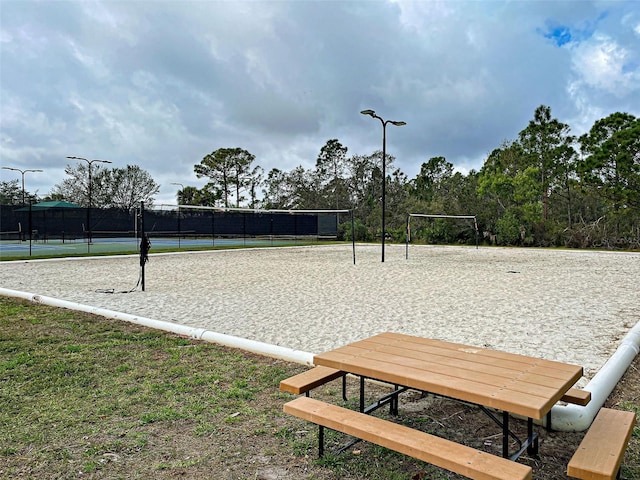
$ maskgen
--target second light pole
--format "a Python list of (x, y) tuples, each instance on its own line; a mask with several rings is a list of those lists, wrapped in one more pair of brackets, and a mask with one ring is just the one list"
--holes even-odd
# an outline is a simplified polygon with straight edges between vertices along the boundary
[(65, 157), (71, 159), (84, 161), (88, 163), (88, 197), (87, 220), (87, 229), (88, 235), (87, 239), (88, 253), (92, 242), (91, 223), (92, 194), (92, 178), (91, 167), (93, 163), (102, 163), (109, 164), (113, 162), (106, 160), (100, 160), (96, 159), (90, 160), (82, 157), (70, 156)]
[(183, 201), (184, 197), (184, 190), (185, 188), (183, 184), (178, 182), (172, 182), (171, 184), (176, 186), (180, 186), (181, 188), (177, 195), (177, 201), (178, 205), (177, 210), (177, 217), (178, 239), (178, 248), (180, 248), (181, 227), (180, 214), (180, 204), (182, 199)]
[(10, 170), (19, 172), (21, 173), (22, 183), (22, 206), (26, 205), (25, 190), (25, 173), (30, 172), (43, 172), (43, 170), (39, 169), (28, 169), (22, 170), (17, 168), (9, 167), (2, 167), (2, 169)]
[(360, 112), (361, 114), (370, 116), (381, 121), (383, 129), (382, 162), (382, 236), (381, 245), (382, 249), (381, 256), (381, 261), (384, 262), (385, 258), (385, 238), (386, 234), (385, 227), (386, 199), (385, 200), (386, 190), (386, 125), (389, 123), (395, 126), (402, 126), (406, 125), (406, 122), (400, 121), (385, 120), (376, 114), (374, 110), (367, 109)]

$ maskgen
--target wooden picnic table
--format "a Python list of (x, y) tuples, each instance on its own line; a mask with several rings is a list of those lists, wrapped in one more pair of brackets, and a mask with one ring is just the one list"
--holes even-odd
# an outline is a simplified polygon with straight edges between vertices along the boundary
[[(537, 434), (533, 432), (533, 420), (541, 420), (563, 396), (583, 376), (583, 368), (579, 366), (527, 356), (438, 340), (387, 332), (314, 356), (314, 364), (330, 367), (356, 375), (361, 378), (361, 411), (364, 411), (364, 378), (374, 379), (394, 385), (431, 393), (478, 405), (503, 428), (503, 457), (509, 457), (509, 437), (519, 440), (520, 448), (511, 458), (516, 459), (526, 448), (529, 453), (537, 454), (538, 448)], [(521, 442), (509, 429), (509, 414), (522, 416), (528, 419), (527, 439)], [(489, 409), (502, 411), (502, 419), (494, 417)], [(397, 394), (395, 400), (397, 409)]]

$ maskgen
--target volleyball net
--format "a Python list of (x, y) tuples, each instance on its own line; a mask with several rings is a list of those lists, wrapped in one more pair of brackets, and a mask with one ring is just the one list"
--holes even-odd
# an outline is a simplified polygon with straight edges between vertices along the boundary
[(476, 249), (478, 248), (479, 240), (479, 233), (476, 215), (457, 215), (435, 214), (410, 213), (407, 219), (406, 242), (406, 258), (408, 258), (408, 248), (411, 241), (411, 228), (412, 220), (422, 219), (435, 220), (441, 219), (446, 220), (460, 220), (465, 221), (470, 225), (472, 220), (472, 227), (474, 232)]
[(142, 205), (126, 210), (121, 209), (51, 208), (43, 209), (29, 208), (1, 209), (3, 230), (0, 236), (0, 256), (24, 254), (24, 241), (29, 240), (29, 256), (32, 244), (40, 255), (71, 253), (74, 249), (81, 253), (83, 243), (85, 253), (116, 253), (137, 250), (137, 243), (141, 239), (140, 222), (141, 213), (145, 218), (145, 234), (152, 242), (154, 252), (165, 249), (199, 248), (247, 246), (277, 246), (339, 240), (339, 226), (353, 219), (350, 210), (332, 210), (258, 209), (211, 207), (160, 204), (149, 208)]
[[(305, 239), (311, 241), (334, 240), (338, 238), (338, 228), (340, 221), (340, 215), (349, 215), (351, 210), (310, 210), (258, 209), (211, 207), (185, 205), (179, 205), (174, 208), (175, 226), (174, 234), (182, 238), (210, 236), (212, 240), (228, 238), (291, 240)], [(154, 232), (152, 228), (147, 231)]]

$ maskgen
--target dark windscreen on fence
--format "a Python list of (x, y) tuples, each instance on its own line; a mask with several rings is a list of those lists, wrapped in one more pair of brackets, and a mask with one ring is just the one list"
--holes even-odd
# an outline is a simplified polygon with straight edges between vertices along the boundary
[[(174, 208), (169, 210), (165, 209), (153, 209), (145, 210), (145, 231), (152, 237), (299, 237), (336, 238), (338, 233), (337, 213), (296, 213), (260, 211), (227, 211)], [(139, 209), (128, 210), (92, 208), (89, 213), (85, 207), (61, 208), (53, 207), (40, 209), (35, 206), (27, 207), (4, 206), (0, 207), (1, 240), (19, 239), (28, 235), (30, 231), (40, 239), (80, 239), (87, 236), (87, 223), (91, 226), (91, 236), (93, 241), (97, 241), (101, 238), (118, 238), (137, 237), (137, 230)]]
[[(129, 254), (138, 252), (142, 236), (151, 240), (151, 252), (225, 248), (241, 246), (286, 246), (313, 243), (330, 240), (338, 240), (339, 214), (351, 214), (349, 210), (338, 211), (222, 209), (209, 207), (173, 206), (151, 209), (145, 208), (142, 216), (139, 207), (130, 210), (93, 208), (89, 209), (71, 204), (62, 207), (60, 202), (44, 202), (24, 207), (18, 206), (0, 206), (0, 260), (21, 257), (54, 257), (93, 254)], [(355, 244), (352, 237), (353, 259), (355, 264)], [(144, 217), (144, 231), (140, 227)]]

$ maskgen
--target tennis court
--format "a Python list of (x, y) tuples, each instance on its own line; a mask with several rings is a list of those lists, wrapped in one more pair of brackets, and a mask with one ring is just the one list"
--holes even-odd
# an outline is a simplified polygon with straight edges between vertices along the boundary
[(0, 231), (0, 260), (50, 257), (136, 253), (139, 249), (141, 238), (148, 235), (151, 241), (151, 252), (228, 248), (248, 246), (257, 247), (311, 244), (337, 239), (339, 214), (346, 214), (350, 211), (263, 210), (185, 206), (178, 206), (171, 210), (141, 210), (123, 211), (115, 209), (93, 209), (90, 223), (88, 210), (79, 207), (63, 208), (45, 203), (33, 205), (30, 209), (7, 207), (1, 209), (0, 221), (5, 230)]
[[(57, 257), (86, 255), (121, 254), (138, 252), (140, 240), (132, 237), (104, 238), (98, 238), (94, 237), (89, 245), (85, 239), (67, 240), (56, 239), (50, 240), (6, 240), (0, 241), (0, 260), (8, 260), (27, 257)], [(299, 236), (301, 237), (253, 237), (201, 238), (151, 237), (151, 252), (156, 253), (161, 251), (200, 250), (249, 246), (258, 247), (296, 245), (314, 243), (315, 237)]]

